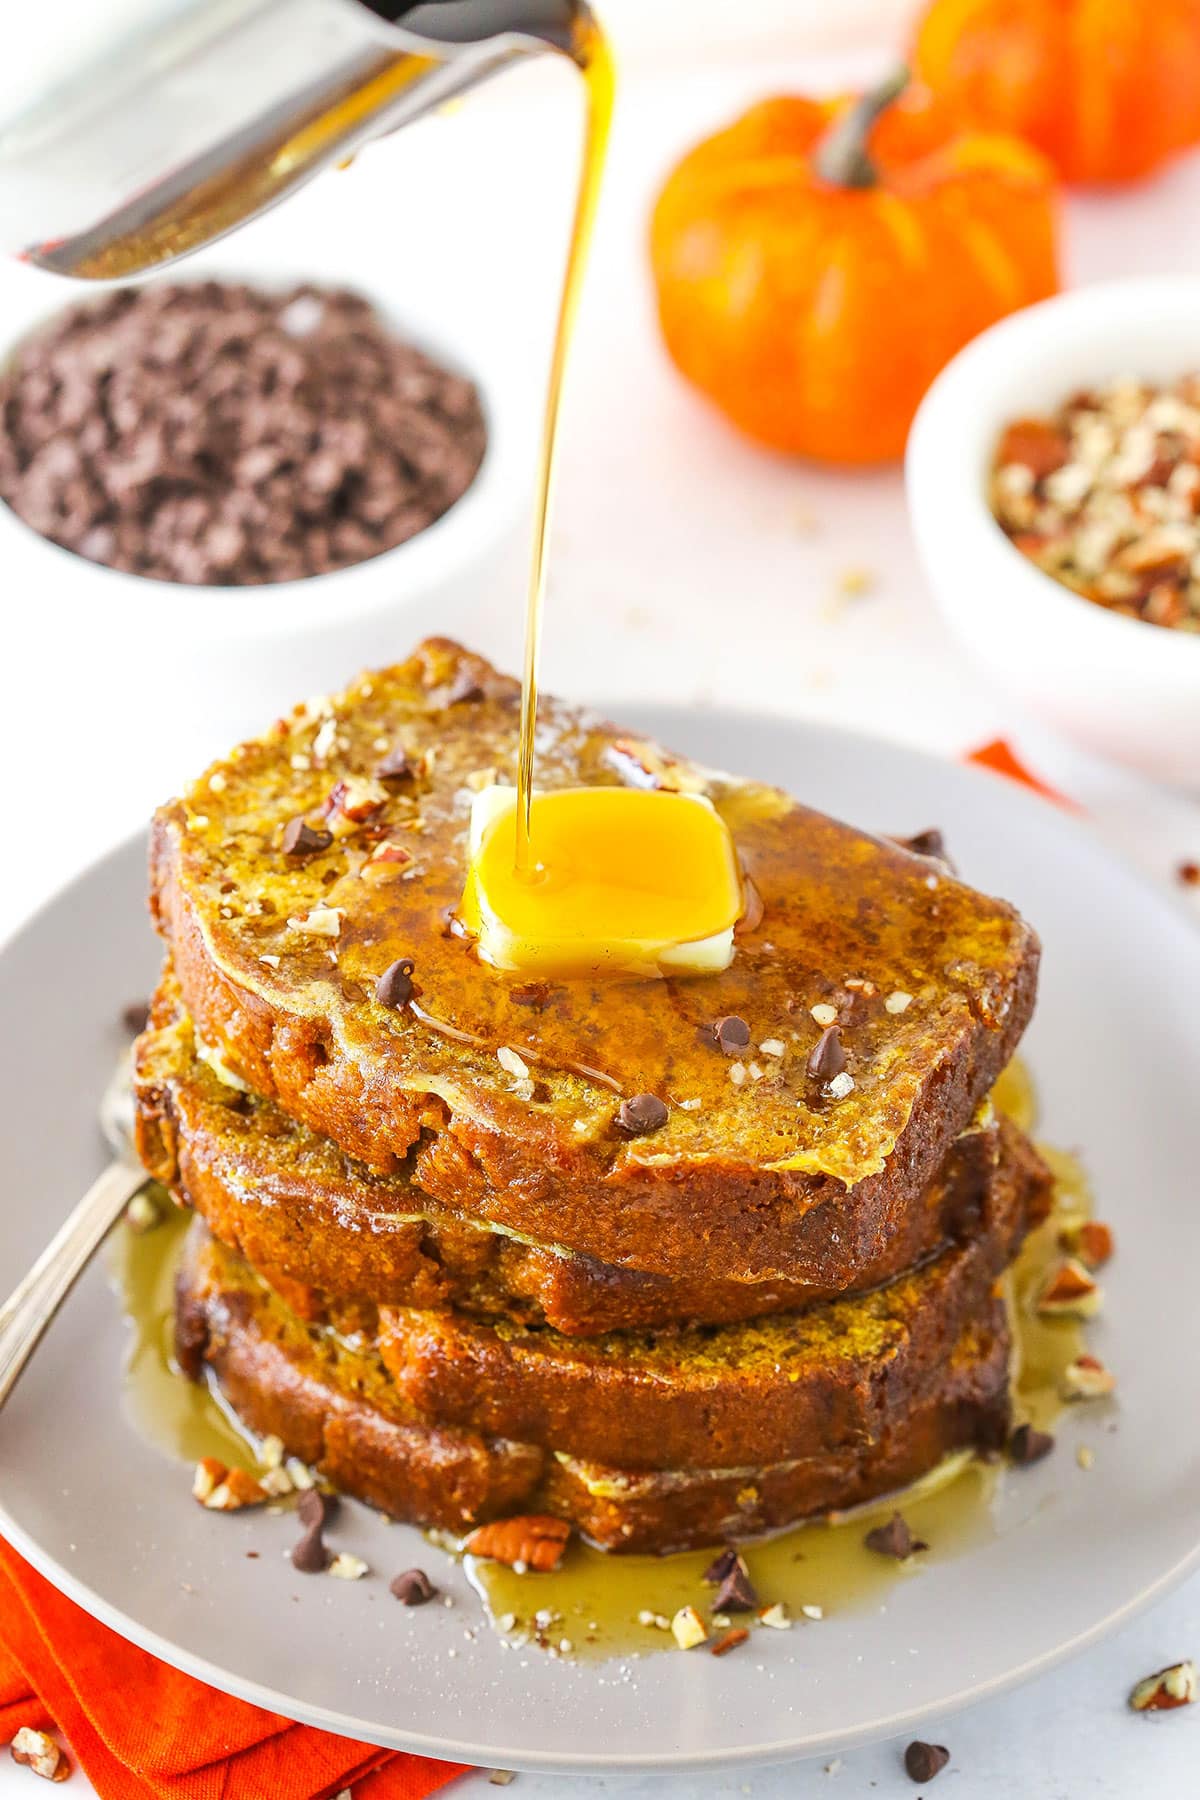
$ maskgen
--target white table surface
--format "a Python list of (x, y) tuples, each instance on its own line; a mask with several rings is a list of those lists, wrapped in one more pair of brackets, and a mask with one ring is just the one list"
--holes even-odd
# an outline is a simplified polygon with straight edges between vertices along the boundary
[[(796, 79), (837, 77), (831, 64), (794, 71), (777, 63), (627, 84), (567, 412), (546, 650), (547, 685), (579, 698), (668, 698), (832, 720), (951, 753), (1003, 732), (1041, 772), (1082, 801), (1115, 847), (1164, 882), (1183, 857), (1200, 859), (1200, 807), (1094, 763), (1049, 740), (984, 687), (946, 640), (913, 561), (897, 474), (838, 476), (773, 461), (735, 441), (677, 382), (656, 343), (645, 280), (642, 219), (656, 179), (677, 149), (753, 95)], [(321, 221), (331, 203), (375, 233), (401, 224), (397, 279), (468, 284), (511, 324), (514, 354), (539, 367), (570, 174), (570, 92), (552, 70), (534, 69), (373, 151), (295, 206), (296, 231), (318, 275), (355, 275), (322, 259)], [(137, 758), (106, 712), (103, 670), (75, 665), (35, 596), (7, 593), (0, 671), (0, 741), (6, 750), (0, 937), (85, 861), (142, 820), (196, 758), (188, 726), (147, 698), (147, 717), (166, 720)], [(950, 1744), (954, 1761), (937, 1791), (966, 1800), (1019, 1793), (1033, 1800), (1074, 1800), (1078, 1796), (1195, 1796), (1200, 1752), (1200, 1709), (1151, 1722), (1126, 1712), (1125, 1693), (1139, 1675), (1184, 1655), (1200, 1655), (1200, 1578), (1114, 1639), (1034, 1686), (960, 1716), (929, 1734)], [(1131, 195), (1071, 204), (1068, 228), (1072, 277), (1200, 266), (1200, 160)], [(729, 1778), (621, 1782), (521, 1776), (513, 1790), (534, 1800), (668, 1800), (915, 1792), (900, 1770), (896, 1745), (855, 1752), (833, 1771), (814, 1765)], [(473, 640), (513, 666), (519, 641), (520, 594), (488, 595)], [(842, 607), (832, 600), (838, 575), (851, 564), (874, 571), (874, 591)], [(0, 1800), (31, 1794), (30, 1777), (0, 1757)], [(56, 729), (48, 731), (42, 679), (54, 669)], [(40, 279), (16, 268), (0, 269), (0, 316), (7, 283)], [(466, 1795), (498, 1792), (474, 1775), (452, 1791)]]

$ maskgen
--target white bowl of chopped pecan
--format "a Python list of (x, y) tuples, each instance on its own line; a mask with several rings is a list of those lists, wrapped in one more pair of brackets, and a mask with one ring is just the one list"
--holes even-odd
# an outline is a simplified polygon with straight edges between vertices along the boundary
[(931, 388), (912, 427), (907, 454), (908, 498), (918, 550), (944, 617), (961, 644), (996, 683), (1085, 747), (1172, 783), (1200, 786), (1200, 277), (1165, 276), (1087, 286), (1029, 308), (984, 332), (949, 364)]

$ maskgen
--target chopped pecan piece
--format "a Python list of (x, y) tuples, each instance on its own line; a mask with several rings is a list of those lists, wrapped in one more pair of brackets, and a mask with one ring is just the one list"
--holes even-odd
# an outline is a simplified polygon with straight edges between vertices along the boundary
[(671, 1631), (679, 1648), (686, 1650), (694, 1648), (707, 1640), (708, 1634), (707, 1629), (695, 1608), (689, 1604), (678, 1609), (671, 1622)]
[(1111, 1228), (1101, 1221), (1089, 1219), (1064, 1227), (1060, 1234), (1060, 1242), (1063, 1248), (1076, 1257), (1091, 1271), (1098, 1269), (1110, 1259), (1114, 1251), (1114, 1238)]
[(1113, 1393), (1116, 1387), (1116, 1376), (1091, 1354), (1083, 1354), (1073, 1361), (1064, 1372), (1062, 1388), (1063, 1397), (1070, 1401), (1077, 1401), (1105, 1397)]
[(375, 816), (387, 802), (388, 792), (381, 782), (368, 778), (352, 776), (338, 781), (329, 794), (324, 810), (336, 830), (338, 817), (352, 825), (361, 824)]
[(244, 1470), (227, 1466), (216, 1458), (206, 1457), (195, 1466), (192, 1489), (193, 1497), (208, 1510), (231, 1512), (258, 1505), (267, 1499), (266, 1491), (256, 1479)]
[(1103, 1298), (1102, 1291), (1081, 1262), (1074, 1257), (1067, 1257), (1050, 1271), (1036, 1298), (1036, 1310), (1044, 1316), (1070, 1316), (1085, 1318), (1093, 1316), (1099, 1309)]
[(11, 1741), (10, 1754), (14, 1762), (30, 1768), (35, 1775), (56, 1783), (64, 1782), (71, 1774), (71, 1766), (57, 1742), (45, 1732), (28, 1726), (19, 1729)]
[(547, 1515), (519, 1515), (479, 1526), (468, 1535), (462, 1546), (466, 1552), (516, 1568), (548, 1573), (558, 1566), (571, 1533), (569, 1522)]
[(1016, 420), (1005, 429), (995, 459), (999, 466), (1018, 464), (1030, 469), (1035, 480), (1040, 480), (1057, 470), (1068, 460), (1069, 446), (1066, 434), (1045, 420), (1034, 418)]
[(1188, 1659), (1160, 1670), (1138, 1682), (1129, 1695), (1129, 1704), (1133, 1710), (1141, 1712), (1171, 1710), (1193, 1703), (1197, 1696), (1197, 1672), (1195, 1664)]

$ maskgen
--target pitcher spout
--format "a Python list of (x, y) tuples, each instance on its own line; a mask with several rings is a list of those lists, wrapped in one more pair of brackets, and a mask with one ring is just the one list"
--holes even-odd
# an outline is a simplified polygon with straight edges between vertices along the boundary
[(583, 0), (425, 0), (410, 6), (391, 0), (155, 0), (123, 0), (98, 10), (90, 0), (43, 0), (51, 41), (42, 55), (33, 41), (24, 84), (18, 68), (0, 90), (0, 243), (33, 265), (68, 276), (103, 281), (128, 280), (166, 266), (264, 212), (323, 169), (351, 157), (366, 141), (396, 129), (521, 58), (547, 51), (578, 57), (591, 20)]

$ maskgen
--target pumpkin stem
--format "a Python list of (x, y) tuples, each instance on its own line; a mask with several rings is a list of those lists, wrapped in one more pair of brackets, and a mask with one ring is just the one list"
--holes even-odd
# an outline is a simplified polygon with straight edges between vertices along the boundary
[(854, 101), (834, 122), (818, 142), (812, 164), (820, 178), (836, 186), (860, 189), (875, 186), (879, 179), (879, 171), (867, 148), (867, 139), (878, 118), (903, 92), (910, 80), (908, 68), (900, 67), (883, 82)]

